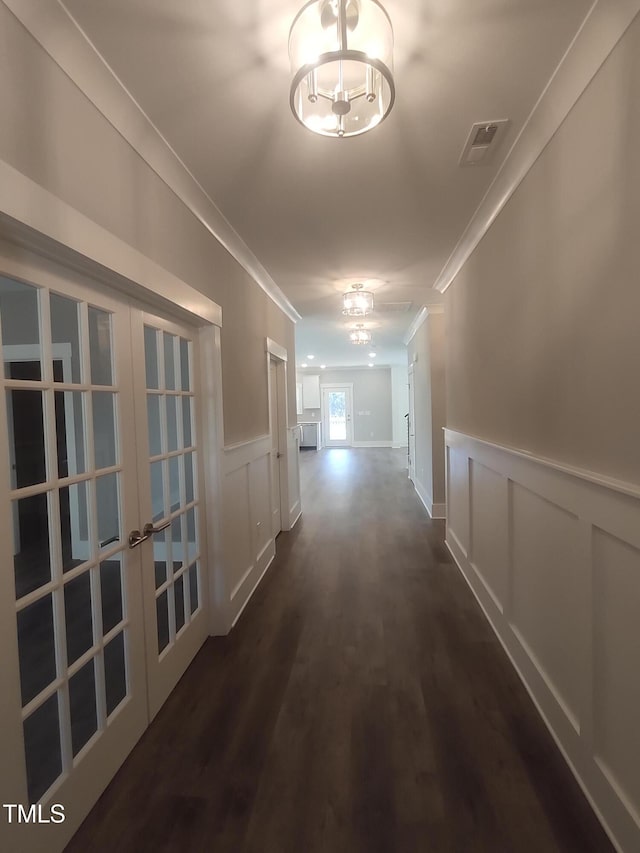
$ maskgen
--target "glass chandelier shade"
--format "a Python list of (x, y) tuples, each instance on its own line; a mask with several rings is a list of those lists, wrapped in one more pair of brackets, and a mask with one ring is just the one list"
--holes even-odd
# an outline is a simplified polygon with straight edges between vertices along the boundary
[(353, 344), (360, 345), (370, 344), (372, 339), (371, 332), (370, 332), (360, 324), (350, 333), (350, 339)]
[(352, 317), (363, 317), (373, 311), (374, 303), (373, 293), (363, 289), (363, 284), (355, 284), (350, 291), (346, 292), (343, 297), (343, 314)]
[(392, 72), (393, 34), (391, 22), (386, 12), (377, 0), (311, 0), (300, 10), (291, 27), (289, 39), (289, 54), (293, 79), (290, 92), (290, 105), (295, 116), (307, 128), (323, 136), (344, 137), (359, 135), (373, 128), (387, 116), (393, 106), (395, 89)]

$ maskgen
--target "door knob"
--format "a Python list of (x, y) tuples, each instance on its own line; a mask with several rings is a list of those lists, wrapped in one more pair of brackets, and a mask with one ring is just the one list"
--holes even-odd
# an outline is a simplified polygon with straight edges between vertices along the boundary
[(149, 522), (145, 524), (143, 529), (143, 533), (147, 538), (168, 528), (171, 524), (171, 520), (167, 520), (167, 521), (154, 527), (153, 523)]

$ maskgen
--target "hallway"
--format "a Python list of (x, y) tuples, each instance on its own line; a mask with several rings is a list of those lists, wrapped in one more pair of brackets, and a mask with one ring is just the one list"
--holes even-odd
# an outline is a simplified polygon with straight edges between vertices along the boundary
[(406, 853), (410, 851), (486, 853), (605, 853), (612, 848), (445, 547), (443, 522), (429, 520), (406, 476), (404, 451), (383, 449), (336, 450), (301, 454), (303, 515), (293, 532), (280, 534), (276, 559), (230, 636), (208, 641), (70, 845), (70, 853), (113, 851), (192, 851), (272, 853)]

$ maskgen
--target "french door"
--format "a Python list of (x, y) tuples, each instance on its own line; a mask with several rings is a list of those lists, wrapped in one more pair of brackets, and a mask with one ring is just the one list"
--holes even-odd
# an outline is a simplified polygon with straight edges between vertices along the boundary
[(351, 386), (343, 386), (322, 386), (322, 412), (323, 434), (323, 445), (327, 447), (339, 447), (352, 446), (352, 401)]
[(0, 682), (1, 803), (19, 805), (46, 820), (54, 803), (64, 806), (65, 821), (58, 823), (0, 821), (0, 848), (21, 851), (61, 849), (130, 751), (206, 636), (206, 599), (198, 441), (197, 357), (193, 330), (145, 313), (120, 295), (34, 260), (28, 267), (7, 252), (0, 277), (0, 333), (3, 391), (0, 400)]

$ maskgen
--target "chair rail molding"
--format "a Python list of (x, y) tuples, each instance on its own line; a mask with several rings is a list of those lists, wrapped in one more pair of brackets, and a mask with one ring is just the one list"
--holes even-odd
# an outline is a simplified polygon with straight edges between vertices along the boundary
[(637, 721), (640, 717), (640, 680), (637, 675), (640, 640), (637, 605), (640, 600), (640, 488), (628, 484), (445, 428), (447, 505), (446, 544), (521, 678), (565, 758), (618, 851), (640, 850), (640, 740), (637, 735)]

